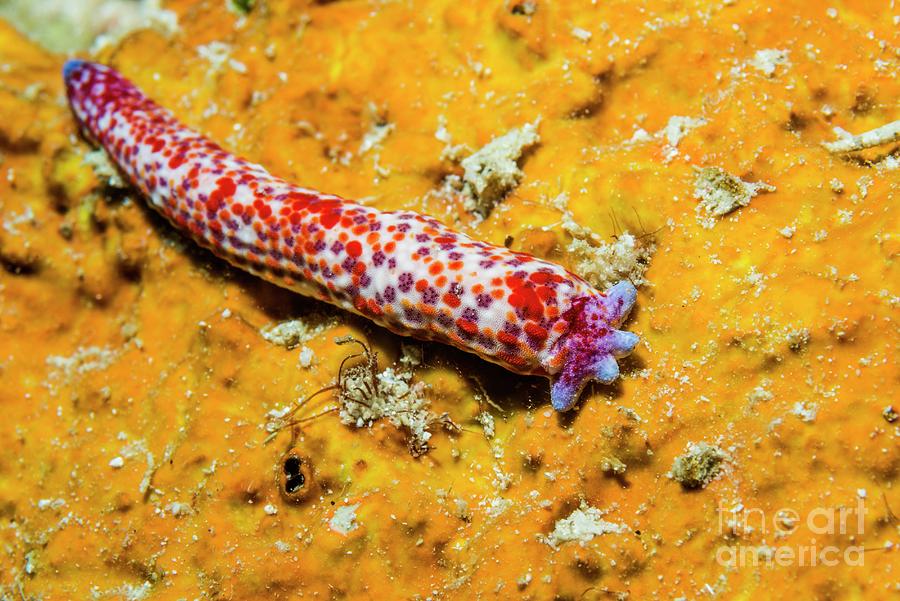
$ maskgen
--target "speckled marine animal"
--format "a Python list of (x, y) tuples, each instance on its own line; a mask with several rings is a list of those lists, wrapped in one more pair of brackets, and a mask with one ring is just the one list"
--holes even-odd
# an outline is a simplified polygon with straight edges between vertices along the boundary
[(381, 211), (331, 195), (297, 186), (271, 175), (262, 167), (232, 155), (207, 138), (184, 126), (111, 67), (79, 60), (69, 60), (63, 70), (69, 101), (82, 130), (100, 145), (162, 215), (201, 244), (229, 262), (275, 284), (355, 312), (399, 334), (448, 343), (518, 373), (550, 377), (552, 406), (561, 411), (572, 407), (587, 381), (612, 382), (619, 374), (616, 358), (629, 354), (639, 340), (635, 334), (616, 329), (635, 302), (636, 289), (624, 280), (603, 293), (556, 264), (469, 238), (433, 218), (409, 211)]

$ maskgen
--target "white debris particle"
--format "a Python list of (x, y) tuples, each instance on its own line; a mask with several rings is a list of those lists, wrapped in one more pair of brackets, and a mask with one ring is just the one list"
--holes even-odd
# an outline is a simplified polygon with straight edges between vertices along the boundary
[(632, 137), (625, 142), (628, 144), (636, 144), (648, 142), (652, 140), (652, 137), (647, 131), (640, 127), (637, 127), (633, 133)]
[(860, 198), (865, 199), (868, 195), (869, 187), (873, 185), (874, 181), (872, 177), (867, 175), (863, 175), (858, 179), (856, 183), (859, 190), (859, 194)]
[(574, 27), (571, 32), (574, 37), (579, 40), (583, 42), (588, 42), (592, 37), (592, 33), (585, 29), (578, 27)]
[(751, 404), (755, 404), (772, 400), (774, 398), (774, 394), (767, 387), (772, 384), (770, 379), (764, 379), (760, 384), (749, 393), (747, 397)]
[(193, 510), (189, 503), (176, 502), (172, 502), (165, 506), (165, 510), (174, 517), (177, 518), (184, 517), (193, 514)]
[(748, 64), (761, 72), (768, 77), (772, 77), (779, 66), (783, 66), (787, 69), (790, 65), (790, 61), (788, 60), (789, 52), (785, 50), (773, 49), (758, 50)]
[(284, 541), (278, 540), (274, 542), (275, 549), (282, 553), (289, 553), (292, 549), (291, 545)]
[(816, 403), (808, 402), (796, 402), (791, 410), (792, 414), (800, 418), (803, 422), (810, 423), (814, 422), (818, 413), (818, 407)]
[(841, 180), (837, 178), (832, 178), (829, 183), (830, 189), (837, 194), (841, 194), (845, 191), (845, 186)]
[(454, 499), (454, 512), (455, 517), (468, 522), (471, 518), (469, 511), (468, 503), (463, 499), (458, 497)]
[(875, 166), (878, 172), (882, 173), (886, 171), (894, 171), (900, 169), (900, 159), (890, 154), (875, 163)]
[(784, 237), (789, 239), (793, 237), (794, 233), (796, 232), (796, 228), (792, 226), (786, 226), (778, 230), (779, 234), (780, 234)]
[(635, 410), (629, 407), (619, 405), (617, 409), (619, 413), (623, 414), (626, 418), (637, 423), (641, 423), (645, 421)]
[(145, 494), (150, 489), (152, 478), (158, 467), (155, 461), (153, 453), (147, 451), (145, 456), (146, 466), (147, 466), (138, 487), (140, 493)]
[(22, 234), (17, 226), (26, 224), (36, 226), (37, 220), (34, 212), (31, 206), (28, 204), (20, 214), (14, 211), (5, 212), (2, 224), (3, 229), (9, 233), (17, 236)]
[(706, 124), (706, 120), (702, 118), (695, 118), (683, 116), (672, 116), (669, 120), (666, 125), (658, 134), (664, 138), (666, 142), (666, 146), (664, 150), (664, 157), (667, 162), (675, 158), (678, 154), (677, 148), (681, 140), (691, 131)]
[(517, 582), (517, 587), (521, 590), (526, 588), (532, 582), (533, 578), (532, 572), (528, 571), (525, 575), (517, 579), (516, 584)]
[(218, 41), (212, 41), (207, 44), (197, 46), (196, 50), (199, 56), (210, 62), (212, 67), (211, 71), (214, 72), (220, 71), (225, 64), (226, 64), (238, 73), (245, 74), (247, 70), (246, 66), (242, 63), (230, 57), (232, 46), (228, 44)]
[(759, 272), (755, 266), (751, 266), (747, 274), (744, 279), (744, 282), (748, 284), (753, 288), (754, 296), (759, 297), (765, 288), (765, 280), (767, 276)]
[(497, 518), (508, 510), (513, 504), (512, 500), (499, 497), (495, 497), (486, 502), (482, 502), (481, 505), (485, 507), (486, 514), (491, 518)]
[(298, 358), (298, 365), (303, 368), (309, 368), (312, 364), (315, 358), (315, 355), (311, 348), (305, 345), (301, 347), (300, 352)]
[(421, 365), (423, 361), (423, 354), (422, 347), (413, 343), (401, 341), (401, 353), (399, 361), (400, 364), (409, 367), (415, 367)]
[(124, 466), (124, 459), (120, 456), (116, 456), (108, 462), (109, 467), (116, 469), (120, 468)]
[(852, 135), (839, 128), (833, 128), (839, 139), (835, 141), (822, 143), (824, 147), (831, 153), (843, 153), (860, 151), (872, 147), (892, 143), (900, 140), (900, 120), (898, 120), (857, 135)]
[(358, 152), (359, 155), (363, 155), (381, 144), (395, 128), (395, 125), (391, 123), (381, 123), (375, 122), (370, 128), (363, 137)]
[(60, 497), (55, 499), (42, 499), (38, 500), (37, 505), (38, 509), (42, 511), (49, 509), (55, 510), (60, 509), (66, 505), (66, 501)]
[(727, 453), (717, 446), (702, 442), (688, 442), (685, 453), (675, 458), (668, 477), (677, 481), (684, 487), (690, 489), (705, 488), (720, 472), (722, 463), (729, 458)]
[(346, 536), (352, 531), (358, 528), (358, 524), (356, 521), (356, 511), (360, 506), (359, 502), (355, 504), (342, 506), (336, 509), (334, 515), (329, 521), (329, 525), (330, 529), (342, 535)]
[(512, 483), (512, 474), (506, 473), (497, 465), (493, 465), (494, 477), (492, 480), (492, 485), (497, 491), (502, 492), (508, 490)]
[(540, 119), (532, 123), (526, 124), (494, 139), (479, 150), (464, 159), (460, 163), (465, 172), (463, 178), (464, 191), (466, 195), (465, 206), (468, 211), (484, 216), (488, 215), (496, 204), (512, 189), (518, 185), (524, 174), (519, 167), (518, 162), (524, 149), (537, 144), (540, 139), (537, 129)]
[(264, 326), (260, 330), (260, 335), (269, 342), (283, 346), (290, 350), (313, 339), (332, 326), (333, 319), (319, 319), (315, 324), (311, 325), (298, 318)]
[(64, 378), (69, 379), (77, 375), (82, 375), (88, 372), (104, 370), (111, 366), (118, 356), (118, 352), (108, 347), (90, 346), (92, 347), (80, 347), (70, 356), (49, 355), (46, 359), (46, 364), (53, 368), (49, 375), (49, 380), (56, 381)]
[(677, 147), (681, 140), (692, 130), (706, 124), (706, 120), (702, 118), (694, 118), (682, 116), (671, 116), (661, 133), (665, 138), (668, 144), (673, 147)]
[[(601, 459), (599, 468), (603, 473), (613, 475), (622, 475), (626, 473), (627, 469), (627, 465), (615, 456), (606, 456)], [(674, 406), (669, 408), (670, 412)]]
[(270, 503), (269, 504), (264, 505), (263, 510), (266, 515), (272, 516), (277, 515), (278, 511), (278, 508), (274, 505)]
[(150, 582), (146, 581), (138, 586), (130, 584), (125, 584), (110, 592), (110, 597), (117, 595), (125, 601), (143, 601), (149, 595), (152, 586)]
[(287, 405), (282, 407), (271, 409), (266, 415), (268, 420), (265, 426), (266, 432), (273, 433), (277, 432), (285, 426), (283, 418), (290, 414), (295, 408), (295, 406)]
[(495, 433), (495, 421), (492, 415), (488, 411), (483, 411), (477, 415), (475, 419), (482, 427), (486, 438), (490, 439), (494, 437)]
[(106, 151), (101, 148), (86, 153), (82, 158), (82, 162), (92, 168), (97, 178), (111, 188), (124, 189), (128, 188), (128, 184), (124, 181), (119, 172), (110, 159)]
[(863, 499), (867, 498), (867, 490), (863, 488), (859, 488), (856, 492), (858, 498)]
[(838, 213), (838, 222), (845, 225), (852, 223), (854, 213), (851, 210), (839, 209), (837, 213)]
[(438, 115), (438, 125), (435, 131), (434, 137), (439, 141), (449, 145), (452, 141), (452, 137), (447, 128), (447, 121), (445, 115)]
[[(455, 162), (459, 161), (469, 148), (464, 144), (452, 144), (452, 136), (447, 128), (447, 121), (444, 115), (438, 116), (438, 125), (435, 134), (435, 138), (445, 144), (441, 154), (441, 160), (447, 160)], [(444, 184), (454, 187), (459, 182), (451, 181)]]
[(716, 216), (723, 216), (741, 207), (748, 205), (751, 199), (761, 192), (772, 192), (776, 190), (774, 186), (761, 182), (756, 183), (746, 182), (730, 174), (718, 167), (695, 167), (694, 195), (699, 201), (698, 210), (702, 208), (709, 214)]
[(552, 532), (543, 541), (556, 550), (561, 543), (575, 541), (584, 546), (596, 536), (612, 533), (616, 534), (625, 532), (627, 528), (624, 524), (611, 522), (603, 519), (604, 513), (594, 507), (589, 506), (583, 501), (580, 507), (572, 512), (569, 516), (557, 521)]
[(34, 575), (36, 571), (36, 566), (35, 557), (36, 551), (32, 550), (25, 554), (24, 572), (30, 576)]

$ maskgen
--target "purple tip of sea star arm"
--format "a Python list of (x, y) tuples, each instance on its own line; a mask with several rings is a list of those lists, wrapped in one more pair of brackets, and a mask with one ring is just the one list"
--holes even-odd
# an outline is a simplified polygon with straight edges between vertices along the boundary
[(607, 290), (603, 299), (602, 304), (606, 308), (608, 321), (612, 325), (618, 325), (627, 317), (636, 300), (637, 292), (635, 286), (626, 280), (619, 282)]
[(636, 298), (636, 289), (629, 282), (623, 281), (610, 288), (606, 295), (591, 298), (585, 303), (580, 315), (574, 320), (563, 347), (566, 354), (563, 368), (553, 378), (551, 386), (551, 401), (555, 410), (565, 411), (573, 407), (586, 384), (592, 380), (607, 384), (612, 382), (619, 376), (619, 368), (616, 359), (630, 354), (639, 340), (638, 336), (630, 332), (615, 329), (627, 316)]
[(78, 59), (71, 59), (66, 61), (63, 67), (63, 74), (64, 80), (67, 80), (82, 67), (87, 64), (85, 61)]

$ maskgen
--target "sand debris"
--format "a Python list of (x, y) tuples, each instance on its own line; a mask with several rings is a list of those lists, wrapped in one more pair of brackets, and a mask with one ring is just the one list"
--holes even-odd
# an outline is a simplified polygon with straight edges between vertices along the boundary
[(582, 501), (580, 507), (572, 512), (568, 517), (559, 520), (555, 523), (554, 530), (542, 540), (553, 549), (557, 549), (560, 544), (568, 542), (577, 542), (583, 546), (597, 536), (613, 533), (617, 534), (627, 531), (625, 524), (611, 522), (603, 519), (604, 512)]
[(344, 536), (357, 529), (359, 525), (356, 521), (356, 511), (360, 506), (359, 502), (355, 504), (345, 505), (336, 509), (333, 516), (328, 523), (330, 529)]
[(685, 454), (676, 457), (668, 477), (678, 481), (685, 489), (692, 489), (705, 488), (719, 473), (723, 464), (728, 458), (728, 454), (718, 446), (701, 441), (696, 443), (692, 442), (688, 443)]
[(900, 141), (900, 120), (898, 120), (857, 135), (853, 135), (840, 128), (833, 129), (840, 139), (832, 142), (826, 142), (822, 144), (829, 152), (840, 154), (859, 151), (873, 147)]
[(461, 165), (465, 171), (462, 180), (466, 196), (465, 205), (466, 209), (483, 217), (488, 215), (496, 203), (503, 199), (512, 189), (518, 185), (524, 175), (519, 166), (519, 160), (524, 150), (538, 143), (540, 139), (537, 131), (539, 120), (511, 130), (502, 136), (495, 138), (486, 145), (461, 161)]
[(773, 192), (777, 189), (769, 184), (762, 182), (746, 182), (718, 167), (695, 167), (694, 189), (693, 194), (699, 201), (698, 209), (703, 209), (710, 215), (721, 217), (741, 207), (747, 206), (753, 198), (761, 192)]
[(314, 339), (327, 329), (333, 326), (333, 320), (327, 319), (318, 319), (312, 324), (300, 319), (293, 319), (267, 325), (260, 328), (259, 333), (267, 341), (284, 347), (291, 350)]
[(788, 59), (789, 53), (787, 50), (773, 49), (764, 49), (756, 52), (754, 56), (748, 63), (751, 66), (761, 72), (767, 77), (772, 77), (779, 66), (790, 67), (790, 62)]

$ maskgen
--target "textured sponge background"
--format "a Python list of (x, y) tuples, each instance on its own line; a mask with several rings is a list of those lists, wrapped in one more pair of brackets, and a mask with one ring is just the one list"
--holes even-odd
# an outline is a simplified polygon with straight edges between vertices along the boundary
[[(551, 409), (545, 381), (519, 377), (444, 346), (415, 343), (237, 272), (187, 241), (151, 212), (77, 131), (62, 94), (62, 54), (51, 53), (0, 21), (0, 407), (0, 597), (13, 599), (504, 598), (560, 599), (649, 598), (881, 598), (896, 590), (900, 455), (897, 414), (897, 144), (842, 157), (822, 147), (841, 129), (857, 134), (897, 120), (896, 10), (878, 2), (601, 2), (255, 2), (246, 15), (220, 0), (165, 2), (144, 27), (96, 43), (90, 34), (58, 46), (116, 67), (186, 123), (291, 181), (389, 209), (406, 207), (431, 214), (473, 236), (556, 261), (601, 283), (611, 262), (641, 285), (629, 329), (642, 337), (616, 385), (588, 388), (578, 411), (560, 416)], [(357, 349), (333, 341), (350, 334), (377, 351), (384, 419), (344, 408), (270, 436), (294, 401), (335, 383), (342, 360)], [(518, 158), (521, 179), (484, 217), (468, 211), (462, 161), (497, 137), (537, 122), (541, 140)], [(426, 453), (410, 454), (410, 427), (395, 403), (409, 394), (407, 411), (430, 411)], [(304, 416), (336, 405), (340, 396), (329, 392), (310, 402)]]

